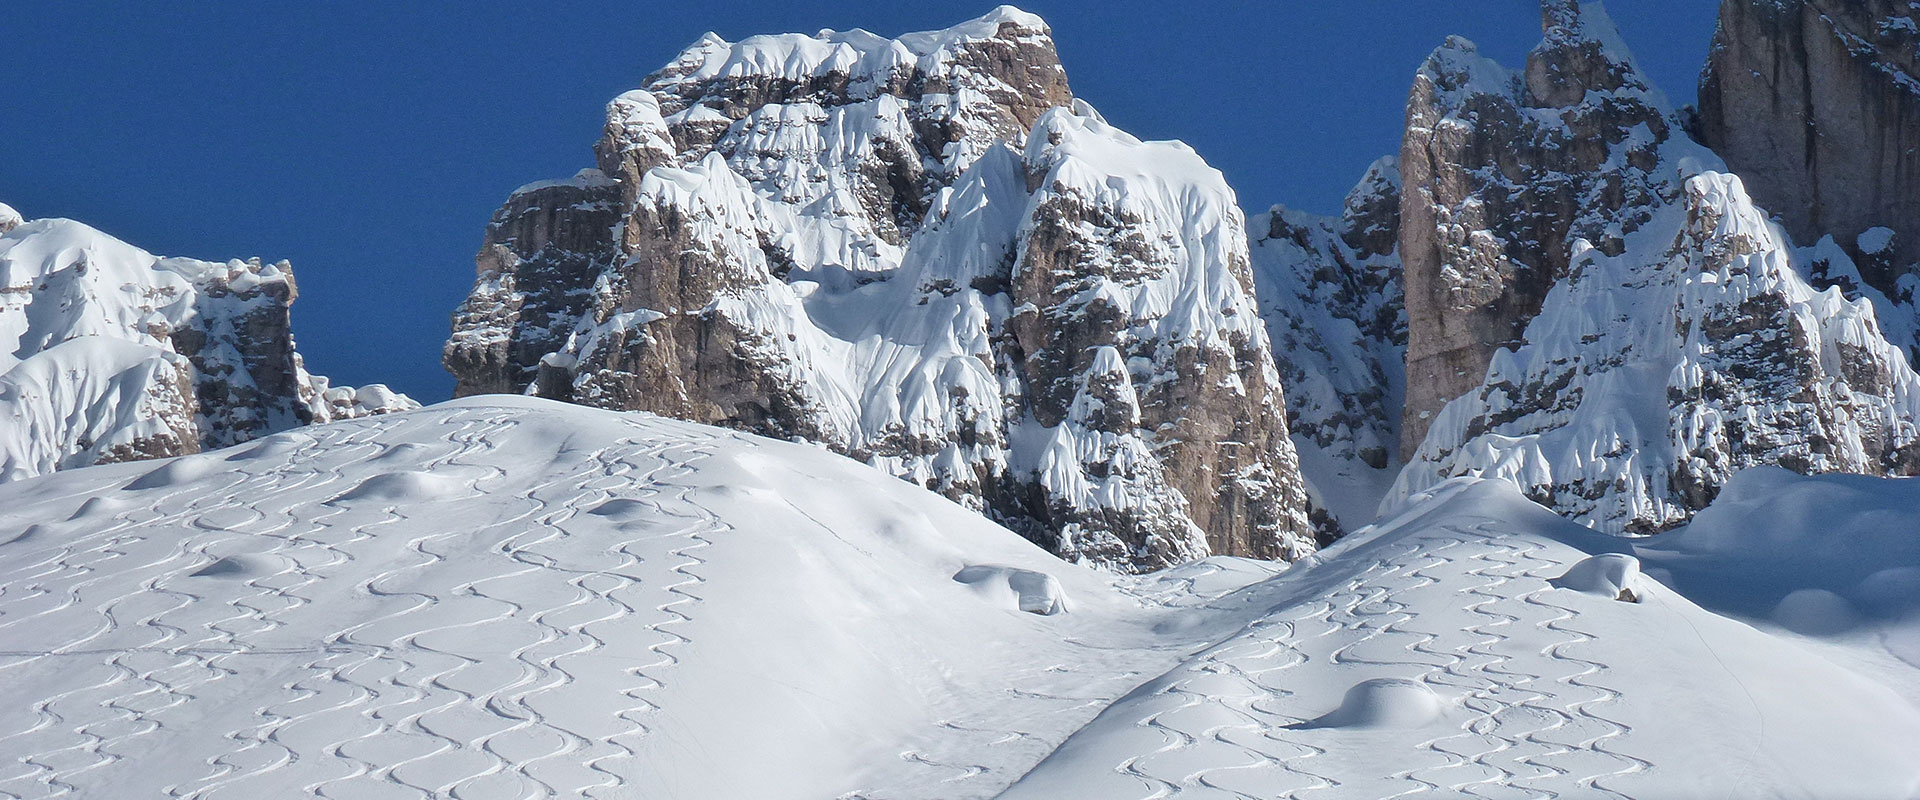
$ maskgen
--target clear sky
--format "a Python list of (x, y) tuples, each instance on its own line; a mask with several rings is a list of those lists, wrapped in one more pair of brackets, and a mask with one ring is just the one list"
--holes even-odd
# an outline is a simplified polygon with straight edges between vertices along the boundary
[[(469, 288), (483, 225), (513, 187), (589, 167), (604, 105), (710, 29), (733, 41), (751, 34), (859, 27), (887, 35), (943, 27), (986, 12), (992, 6), (867, 0), (809, 3), (777, 0), (465, 2), (159, 3), (66, 1), (9, 4), (0, 21), (0, 198), (30, 218), (60, 216), (81, 220), (158, 254), (221, 260), (249, 256), (292, 260), (301, 288), (294, 328), (310, 369), (345, 385), (384, 381), (428, 403), (448, 397), (452, 383), (437, 362), (452, 310)], [(1074, 91), (1118, 126), (1144, 138), (1182, 138), (1224, 172), (1249, 210), (1280, 204), (1329, 213), (1371, 160), (1397, 150), (1405, 94), (1417, 64), (1448, 34), (1462, 34), (1511, 67), (1539, 40), (1539, 6), (1530, 0), (1283, 0), (1229, 2), (1030, 0), (1022, 5), (1050, 22)], [(1713, 27), (1716, 0), (1614, 0), (1607, 4), (1640, 61), (1676, 103), (1690, 102)]]

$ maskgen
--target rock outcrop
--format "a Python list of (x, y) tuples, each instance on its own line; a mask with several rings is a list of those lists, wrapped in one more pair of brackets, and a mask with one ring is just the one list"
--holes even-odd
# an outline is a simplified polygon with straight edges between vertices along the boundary
[(1743, 180), (1756, 201), (1774, 213), (1795, 239), (1810, 243), (1830, 234), (1850, 254), (1868, 285), (1909, 305), (1920, 277), (1920, 110), (1920, 8), (1905, 0), (1722, 0), (1712, 51), (1700, 82), (1699, 134)]
[(1071, 94), (1044, 21), (1005, 6), (956, 28), (886, 39), (861, 31), (755, 37), (733, 44), (708, 34), (666, 68), (611, 103), (594, 170), (516, 192), (489, 227), (474, 291), (459, 310), (444, 357), (462, 392), (521, 391), (604, 408), (647, 411), (828, 445), (985, 512), (1065, 556), (1124, 570), (1151, 569), (1215, 553), (1286, 559), (1311, 551), (1315, 535), (1284, 418), (1280, 380), (1254, 300), (1244, 220), (1224, 179), (1181, 143), (1143, 142), (1113, 128)]
[[(1859, 282), (1860, 269), (1830, 240), (1798, 248), (1712, 154), (1689, 140), (1634, 65), (1596, 5), (1548, 2), (1548, 41), (1534, 52), (1525, 75), (1506, 73), (1456, 39), (1436, 53), (1417, 82), (1408, 138), (1498, 156), (1472, 171), (1443, 158), (1404, 167), (1403, 233), (1409, 322), (1409, 425), (1423, 410), (1413, 405), (1417, 385), (1445, 385), (1417, 366), (1449, 332), (1479, 331), (1487, 365), (1470, 389), (1438, 412), (1394, 488), (1401, 499), (1459, 474), (1502, 478), (1520, 485), (1529, 497), (1591, 527), (1614, 533), (1646, 533), (1685, 523), (1738, 469), (1774, 464), (1805, 473), (1913, 474), (1920, 469), (1920, 383), (1901, 348), (1890, 343), (1873, 304), (1838, 285)], [(1453, 116), (1432, 118), (1425, 97), (1452, 97)], [(1448, 365), (1471, 373), (1474, 363), (1459, 357)], [(1504, 144), (1487, 132), (1519, 137)]]
[(0, 417), (11, 421), (0, 429), (0, 480), (13, 480), (67, 467), (177, 455), (236, 444), (289, 427), (416, 407), (416, 403), (379, 385), (358, 389), (330, 387), (326, 379), (306, 373), (291, 336), (289, 308), (298, 294), (289, 264), (234, 260), (223, 264), (179, 258), (158, 258), (76, 221), (44, 219), (11, 224), (0, 237)]

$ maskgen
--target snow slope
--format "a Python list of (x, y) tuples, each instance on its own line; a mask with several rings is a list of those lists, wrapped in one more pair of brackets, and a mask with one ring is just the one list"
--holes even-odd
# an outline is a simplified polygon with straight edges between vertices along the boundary
[[(1218, 557), (1147, 576), (1119, 577), (1068, 564), (947, 500), (822, 449), (661, 418), (502, 395), (280, 433), (236, 448), (165, 461), (77, 469), (0, 486), (0, 796), (622, 797), (891, 798), (1258, 796), (1376, 797), (1461, 787), (1492, 797), (1502, 782), (1538, 795), (1786, 795), (1909, 796), (1920, 780), (1906, 747), (1920, 735), (1913, 700), (1817, 654), (1872, 667), (1850, 642), (1765, 632), (1706, 611), (1612, 557), (1575, 566), (1620, 543), (1542, 511), (1501, 481), (1451, 480), (1402, 515), (1291, 567)], [(1894, 530), (1915, 516), (1908, 482), (1854, 486), (1872, 525)], [(1669, 570), (1682, 587), (1713, 570), (1710, 554)], [(1920, 586), (1881, 576), (1879, 594), (1920, 602)], [(1787, 475), (1758, 488), (1789, 499), (1807, 479)], [(1868, 551), (1905, 540), (1889, 534), (1859, 541)]]
[(1262, 797), (1283, 796), (1376, 798), (1415, 795), (1505, 797), (1641, 797), (1756, 796), (1910, 797), (1920, 786), (1920, 763), (1911, 758), (1920, 723), (1912, 698), (1833, 664), (1805, 647), (1711, 613), (1645, 576), (1631, 575), (1623, 588), (1593, 578), (1627, 559), (1587, 556), (1617, 541), (1567, 522), (1525, 500), (1504, 481), (1464, 479), (1445, 483), (1406, 514), (1349, 537), (1292, 570), (1242, 593), (1257, 612), (1245, 629), (1153, 680), (1109, 708), (1005, 793), (1002, 798)]
[[(979, 777), (1004, 785), (1113, 698), (1178, 657), (1182, 641), (1153, 642), (1154, 614), (1099, 573), (1064, 563), (971, 512), (865, 465), (813, 448), (653, 417), (498, 396), (279, 434), (242, 447), (164, 462), (111, 465), (8, 484), (0, 498), (0, 797), (91, 796), (293, 797), (522, 796), (829, 797), (860, 788), (877, 797), (935, 797), (948, 780)], [(1046, 617), (1020, 610), (1032, 593), (1051, 593), (1066, 612)]]

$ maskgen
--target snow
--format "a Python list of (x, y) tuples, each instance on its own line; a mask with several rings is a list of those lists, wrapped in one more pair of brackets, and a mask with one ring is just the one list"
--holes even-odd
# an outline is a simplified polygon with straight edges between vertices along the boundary
[(91, 465), (118, 448), (131, 449), (144, 441), (197, 442), (197, 434), (180, 423), (193, 415), (187, 359), (166, 350), (102, 336), (87, 336), (66, 341), (35, 354), (0, 374), (0, 447), (0, 482), (33, 476), (61, 468)]
[(1873, 227), (1863, 232), (1855, 239), (1861, 252), (1869, 254), (1875, 254), (1888, 251), (1894, 240), (1895, 232), (1891, 229), (1884, 227)]
[(1606, 553), (1586, 558), (1575, 564), (1559, 577), (1548, 580), (1550, 585), (1611, 599), (1633, 602), (1643, 593), (1640, 562), (1632, 556), (1614, 553)]
[[(1464, 796), (1910, 796), (1920, 775), (1909, 748), (1920, 727), (1913, 699), (1828, 660), (1817, 648), (1716, 615), (1668, 588), (1644, 580), (1637, 604), (1554, 586), (1551, 582), (1616, 543), (1531, 505), (1506, 482), (1460, 479), (1441, 485), (1399, 517), (1352, 535), (1290, 570), (1233, 596), (1250, 614), (1248, 625), (1112, 704), (1000, 797), (1045, 798), (1317, 796), (1375, 798), (1425, 791)], [(1787, 565), (1794, 554), (1753, 552), (1753, 557)]]
[(1373, 218), (1374, 210), (1382, 201), (1398, 208), (1398, 160), (1388, 156), (1375, 162), (1347, 197), (1343, 219), (1321, 217), (1277, 206), (1249, 220), (1250, 254), (1260, 314), (1266, 326), (1282, 379), (1289, 427), (1314, 502), (1351, 531), (1370, 522), (1397, 474), (1400, 412), (1404, 399), (1406, 322), (1400, 294), (1400, 262), (1397, 252), (1363, 253), (1342, 234), (1350, 230), (1357, 242), (1381, 232), (1373, 228), (1398, 222)]
[(671, 71), (685, 75), (677, 81), (694, 82), (749, 76), (760, 76), (796, 81), (835, 72), (849, 75), (854, 83), (885, 82), (894, 70), (920, 63), (930, 71), (939, 68), (935, 58), (965, 43), (996, 37), (1004, 24), (1044, 37), (1050, 29), (1040, 17), (1003, 4), (983, 16), (942, 30), (907, 34), (891, 40), (859, 29), (842, 32), (823, 30), (811, 36), (800, 34), (756, 35), (732, 44), (710, 32), (683, 53)]
[(564, 186), (583, 189), (609, 188), (618, 184), (596, 168), (587, 168), (581, 170), (569, 179), (539, 181), (526, 184), (515, 189), (510, 195), (517, 195), (549, 188)]
[[(34, 797), (66, 784), (85, 794), (177, 793), (183, 796), (380, 796), (392, 791), (473, 797), (563, 796), (830, 797), (868, 786), (882, 796), (924, 797), (979, 763), (985, 784), (1006, 783), (1136, 679), (1173, 663), (1152, 632), (1172, 609), (1118, 590), (1113, 577), (1062, 562), (969, 511), (872, 468), (819, 450), (670, 420), (494, 395), (281, 434), (236, 448), (169, 461), (77, 470), (0, 486), (0, 530), (22, 531), (0, 548), (0, 754), (0, 793)], [(1239, 569), (1216, 593), (1268, 573)]]
[[(1908, 639), (1807, 638), (1780, 628), (1758, 629), (1713, 612), (1757, 574), (1799, 591), (1858, 583), (1883, 607), (1920, 605), (1914, 567), (1920, 481), (1744, 472), (1691, 528), (1642, 541), (1634, 552), (1679, 589), (1626, 575), (1620, 543), (1551, 515), (1499, 480), (1453, 479), (1414, 501), (1407, 511), (1290, 567), (1219, 557), (1140, 577), (1119, 577), (1068, 564), (945, 499), (824, 450), (641, 414), (621, 414), (527, 398), (495, 395), (282, 433), (236, 447), (167, 461), (83, 468), (1, 485), (0, 587), (0, 792), (15, 796), (453, 796), (1011, 798), (1279, 796), (1382, 797), (1431, 787), (1458, 793), (1907, 797), (1920, 777), (1908, 749), (1920, 734), (1920, 668), (1887, 657)], [(1579, 574), (1635, 587), (1639, 603), (1583, 592)]]

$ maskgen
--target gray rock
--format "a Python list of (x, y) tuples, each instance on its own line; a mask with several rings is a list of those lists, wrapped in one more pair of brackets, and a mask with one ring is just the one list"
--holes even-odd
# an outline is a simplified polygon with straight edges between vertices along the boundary
[[(1905, 0), (1722, 0), (1713, 47), (1700, 84), (1699, 134), (1743, 180), (1756, 201), (1773, 212), (1796, 239), (1808, 243), (1831, 234), (1856, 262), (1866, 283), (1888, 296), (1901, 297), (1913, 289), (1900, 280), (1920, 268), (1920, 94), (1920, 10)], [(1878, 226), (1892, 230), (1891, 248), (1869, 252), (1859, 245), (1860, 235)]]

